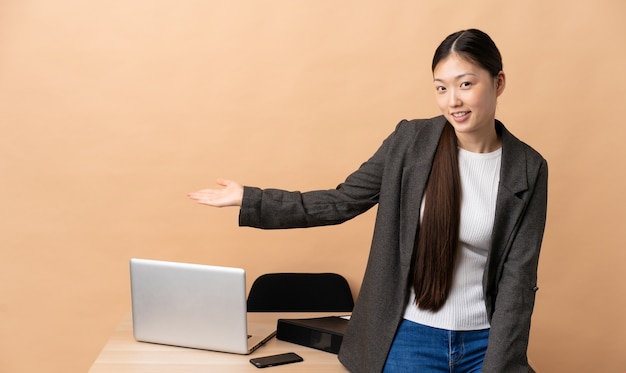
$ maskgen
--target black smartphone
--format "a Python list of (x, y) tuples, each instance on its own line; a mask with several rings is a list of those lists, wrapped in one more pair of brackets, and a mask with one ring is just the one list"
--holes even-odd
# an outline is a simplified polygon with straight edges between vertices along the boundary
[(295, 353), (291, 352), (287, 353), (281, 354), (250, 359), (250, 362), (258, 368), (262, 368), (280, 365), (298, 362), (300, 362), (304, 359)]

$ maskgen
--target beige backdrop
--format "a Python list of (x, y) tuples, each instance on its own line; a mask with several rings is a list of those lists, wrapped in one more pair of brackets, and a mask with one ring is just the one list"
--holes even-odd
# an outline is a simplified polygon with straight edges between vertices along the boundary
[(0, 0), (0, 251), (0, 372), (86, 372), (120, 319), (130, 312), (128, 258), (137, 257), (246, 267), (250, 282), (261, 273), (276, 271), (335, 271), (346, 275), (356, 295), (368, 254), (374, 210), (341, 226), (289, 231), (263, 231), (237, 227), (238, 210), (204, 208), (186, 199), (186, 192), (212, 185), (217, 177), (229, 177), (249, 185), (295, 189), (332, 188), (374, 152), (400, 119), (437, 115), (430, 73), (431, 52), (446, 35), (463, 28), (479, 27), (492, 35), (502, 52), (509, 85), (500, 101), (498, 116), (514, 133), (540, 151), (550, 162), (549, 218), (540, 265), (540, 286), (531, 335), (530, 359), (540, 372), (626, 372), (626, 303), (625, 134), (623, 113), (626, 94), (626, 6), (622, 0), (488, 1), (339, 1), (272, 0), (268, 1), (116, 0)]

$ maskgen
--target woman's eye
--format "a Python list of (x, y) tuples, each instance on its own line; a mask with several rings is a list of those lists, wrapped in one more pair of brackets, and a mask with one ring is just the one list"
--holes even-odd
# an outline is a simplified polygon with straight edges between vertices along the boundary
[(445, 92), (446, 88), (445, 90), (445, 87), (441, 86), (437, 86), (436, 89), (436, 90), (438, 93), (442, 93)]
[(461, 88), (467, 88), (471, 86), (471, 83), (469, 82), (464, 82), (462, 83), (461, 84)]

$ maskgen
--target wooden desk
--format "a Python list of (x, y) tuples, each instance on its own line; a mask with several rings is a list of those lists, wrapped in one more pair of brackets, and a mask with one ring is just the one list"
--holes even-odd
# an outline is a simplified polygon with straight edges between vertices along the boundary
[[(132, 331), (132, 318), (129, 314), (121, 323), (105, 345), (88, 373), (152, 373), (217, 372), (221, 373), (238, 372), (270, 373), (291, 372), (326, 372), (330, 373), (337, 372), (344, 373), (348, 372), (340, 363), (334, 354), (278, 340), (274, 338), (249, 355), (241, 355), (169, 346), (140, 342), (134, 339)], [(303, 357), (304, 361), (260, 370), (248, 362), (250, 358), (277, 354), (286, 352), (294, 352)], [(318, 317), (331, 315), (327, 313), (249, 313), (249, 322), (276, 323), (279, 318), (297, 318)]]

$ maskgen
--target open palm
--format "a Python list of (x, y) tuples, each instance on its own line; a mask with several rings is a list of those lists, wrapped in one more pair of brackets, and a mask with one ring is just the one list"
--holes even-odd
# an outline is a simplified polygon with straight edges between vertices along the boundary
[(240, 184), (234, 181), (223, 179), (218, 179), (217, 184), (224, 187), (219, 189), (204, 189), (194, 192), (189, 193), (188, 196), (199, 203), (215, 207), (237, 206), (241, 206), (243, 194), (243, 186)]

